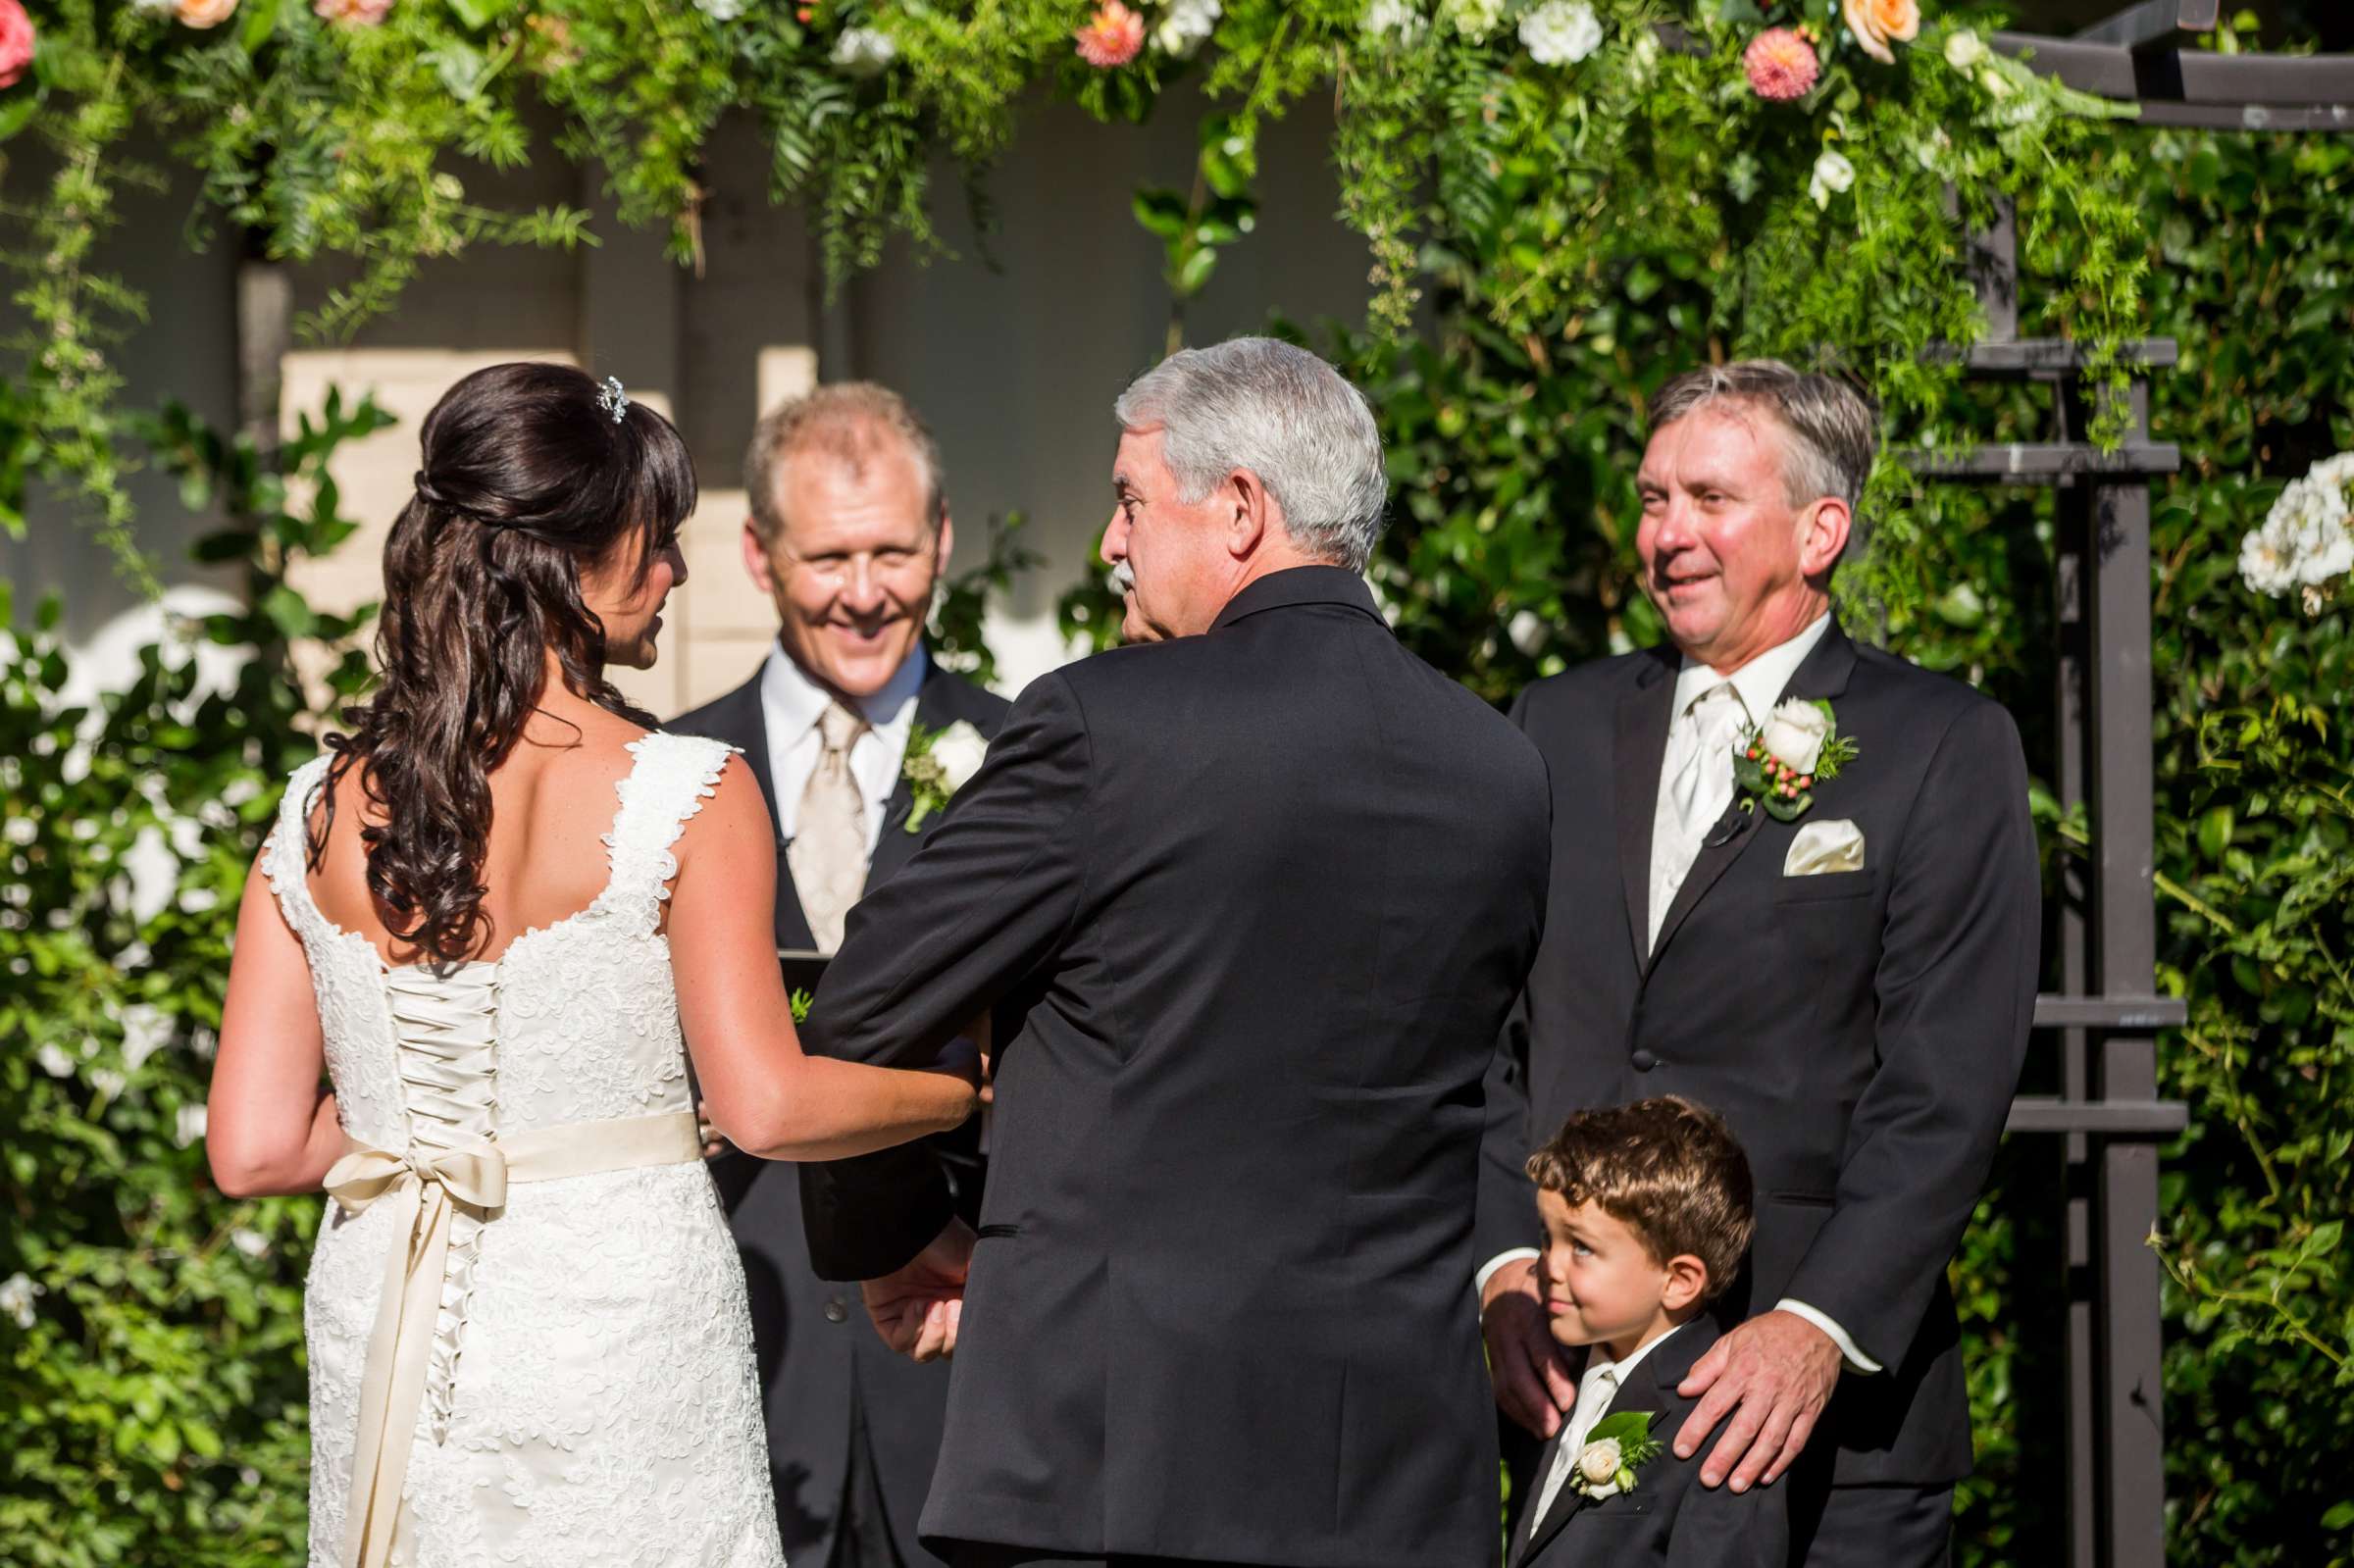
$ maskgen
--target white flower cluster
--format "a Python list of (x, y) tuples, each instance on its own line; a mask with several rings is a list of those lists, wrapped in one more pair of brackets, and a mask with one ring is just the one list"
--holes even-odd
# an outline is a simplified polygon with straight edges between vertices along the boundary
[(1586, 0), (1549, 0), (1521, 18), (1517, 34), (1533, 60), (1542, 65), (1574, 65), (1591, 55), (1603, 42), (1604, 31), (1593, 8)]
[(45, 1289), (21, 1271), (0, 1283), (0, 1311), (13, 1319), (21, 1331), (30, 1331), (34, 1321), (34, 1299), (45, 1292)]
[(1844, 192), (1852, 187), (1856, 177), (1854, 166), (1844, 155), (1826, 147), (1819, 155), (1811, 173), (1809, 194), (1819, 208), (1827, 208), (1831, 195)]
[(2354, 483), (2354, 452), (2338, 454), (2318, 464), (2303, 478), (2287, 484), (2260, 527), (2244, 536), (2239, 557), (2240, 576), (2252, 590), (2277, 597), (2299, 590), (2307, 613), (2316, 615), (2346, 573), (2354, 572), (2354, 520), (2349, 516), (2348, 487)]
[(896, 56), (896, 44), (888, 34), (875, 27), (847, 27), (837, 37), (830, 56), (833, 64), (850, 76), (862, 78), (875, 76), (885, 70)]
[(745, 8), (746, 0), (695, 0), (696, 6), (713, 22), (723, 24), (734, 22), (742, 16)]
[(1222, 13), (1221, 0), (1174, 0), (1152, 35), (1155, 47), (1175, 59), (1190, 59), (1211, 35)]
[(1401, 43), (1409, 45), (1419, 39), (1429, 25), (1428, 18), (1410, 0), (1370, 0), (1360, 24), (1361, 30), (1369, 36), (1393, 35)]
[(1505, 7), (1502, 0), (1440, 0), (1438, 16), (1464, 37), (1473, 41), (1483, 40), (1501, 24)]

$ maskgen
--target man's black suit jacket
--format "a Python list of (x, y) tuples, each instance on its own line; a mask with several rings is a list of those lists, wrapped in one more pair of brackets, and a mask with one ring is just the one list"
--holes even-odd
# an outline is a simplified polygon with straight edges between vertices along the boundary
[[(1659, 648), (1592, 665), (1530, 686), (1514, 716), (1548, 762), (1555, 800), (1547, 936), (1492, 1081), (1481, 1206), (1482, 1256), (1535, 1241), (1522, 1160), (1569, 1112), (1673, 1091), (1717, 1110), (1744, 1145), (1756, 1181), (1758, 1221), (1749, 1268), (1726, 1303), (1729, 1322), (1794, 1297), (1830, 1316), (1884, 1372), (1843, 1375), (1828, 1420), (1836, 1482), (1937, 1485), (1966, 1475), (1971, 1458), (1966, 1392), (1946, 1266), (1980, 1192), (2023, 1061), (2039, 965), (2039, 884), (2023, 756), (2010, 716), (1967, 685), (1852, 642), (1834, 623), (1798, 670), (1785, 695), (1826, 699), (1862, 751), (1794, 825), (1753, 813), (1729, 820), (1695, 861), (1645, 961), (1652, 829), (1679, 656)], [(1785, 854), (1804, 824), (1852, 820), (1867, 840), (1863, 871), (1785, 877)]]
[[(916, 1364), (890, 1351), (875, 1335), (854, 1290), (823, 1281), (811, 1270), (796, 1182), (790, 1168), (732, 1150), (711, 1162), (745, 1265), (783, 1544), (793, 1561), (826, 1565), (840, 1526), (855, 1404), (862, 1413), (894, 1540), (913, 1563), (922, 1561), (916, 1528), (941, 1440), (947, 1400), (947, 1368)], [(669, 730), (720, 739), (741, 747), (777, 821), (760, 676), (668, 726)], [(961, 678), (935, 667), (919, 689), (914, 722), (936, 731), (961, 721), (994, 737), (1010, 704)], [(941, 818), (935, 816), (914, 835), (904, 831), (913, 796), (903, 778), (886, 807), (885, 826), (869, 867), (869, 890), (903, 865)], [(982, 1169), (976, 1121), (922, 1144), (952, 1182), (967, 1211), (977, 1213)], [(780, 949), (809, 949), (814, 940), (779, 841), (774, 937)]]
[[(1512, 1568), (1786, 1568), (1790, 1544), (1786, 1485), (1754, 1488), (1745, 1492), (1702, 1487), (1697, 1480), (1708, 1450), (1679, 1461), (1671, 1446), (1673, 1436), (1698, 1402), (1676, 1393), (1677, 1385), (1719, 1337), (1716, 1324), (1703, 1314), (1662, 1340), (1628, 1372), (1606, 1415), (1651, 1411), (1650, 1437), (1663, 1445), (1655, 1458), (1638, 1469), (1635, 1490), (1596, 1501), (1564, 1486), (1531, 1534), (1525, 1517), (1515, 1529), (1507, 1559)], [(1545, 1476), (1553, 1464), (1558, 1436), (1545, 1449), (1535, 1474)]]
[[(857, 907), (803, 1037), (810, 1049), (877, 1063), (924, 1061), (976, 1010), (1009, 998), (1021, 1024), (999, 1043), (993, 1157), (925, 1536), (1063, 1552), (1376, 1568), (1471, 1568), (1497, 1553), (1495, 1434), (1468, 1283), (1485, 1073), (1540, 935), (1547, 860), (1545, 774), (1535, 753), (1502, 717), (1400, 647), (1358, 576), (1320, 566), (1275, 573), (1244, 588), (1203, 636), (1105, 652), (1039, 680), (1024, 694), (958, 809), (901, 874)], [(846, 1280), (890, 1272), (936, 1236), (949, 1209), (933, 1162), (893, 1152), (801, 1170), (819, 1272)]]

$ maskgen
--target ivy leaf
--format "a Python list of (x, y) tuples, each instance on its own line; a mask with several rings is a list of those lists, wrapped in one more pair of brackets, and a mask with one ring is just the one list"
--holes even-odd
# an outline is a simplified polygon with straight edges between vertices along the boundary
[(248, 55), (256, 53), (275, 31), (279, 24), (284, 0), (251, 0), (251, 5), (240, 27), (238, 36), (240, 48)]
[(1132, 200), (1132, 209), (1139, 225), (1165, 241), (1178, 241), (1183, 235), (1187, 226), (1187, 203), (1176, 191), (1159, 188), (1147, 188), (1138, 190)]
[(487, 29), (492, 23), (513, 8), (514, 0), (450, 0), (451, 8), (469, 28), (479, 32)]

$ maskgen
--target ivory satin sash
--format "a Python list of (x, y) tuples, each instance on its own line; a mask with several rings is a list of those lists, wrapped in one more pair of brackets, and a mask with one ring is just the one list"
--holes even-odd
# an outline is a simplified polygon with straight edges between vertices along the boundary
[(402, 1156), (353, 1142), (327, 1174), (326, 1190), (353, 1214), (389, 1195), (409, 1206), (404, 1244), (393, 1246), (367, 1355), (342, 1559), (346, 1568), (384, 1568), (392, 1550), (412, 1442), (427, 1379), (456, 1202), (490, 1211), (505, 1205), (507, 1186), (670, 1164), (700, 1163), (701, 1141), (693, 1112), (679, 1112), (534, 1130), (446, 1151), (418, 1146)]

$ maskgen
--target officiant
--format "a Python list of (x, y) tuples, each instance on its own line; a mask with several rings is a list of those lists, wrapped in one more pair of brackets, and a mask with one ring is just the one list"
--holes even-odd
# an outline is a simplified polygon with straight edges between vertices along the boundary
[[(906, 862), (940, 817), (919, 805), (907, 769), (911, 738), (932, 746), (952, 775), (973, 762), (1007, 711), (1007, 703), (929, 660), (923, 631), (954, 540), (937, 444), (903, 398), (874, 383), (836, 383), (774, 408), (759, 421), (744, 463), (750, 514), (742, 535), (744, 569), (778, 608), (780, 632), (758, 670), (737, 689), (669, 726), (742, 747), (777, 825), (776, 940), (790, 967), (808, 974), (839, 945), (849, 906)], [(851, 1288), (820, 1281), (811, 1270), (794, 1169), (728, 1150), (713, 1165), (746, 1270), (781, 1535), (789, 1558), (807, 1568), (927, 1568), (936, 1561), (917, 1542), (915, 1530), (941, 1442), (948, 1366), (919, 1365), (890, 1351), (873, 1333)], [(941, 1166), (968, 1218), (977, 1213), (983, 1168), (977, 1120), (920, 1145)]]

